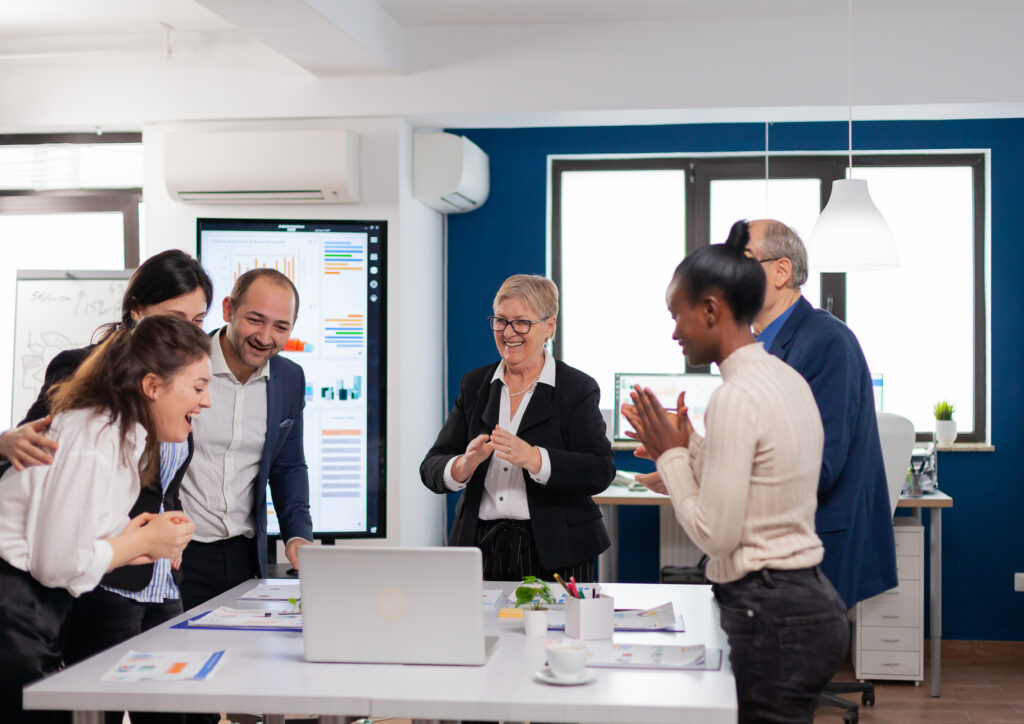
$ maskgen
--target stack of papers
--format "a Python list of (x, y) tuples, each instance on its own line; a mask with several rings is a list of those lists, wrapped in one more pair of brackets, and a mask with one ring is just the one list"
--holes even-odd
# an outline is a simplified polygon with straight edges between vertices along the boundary
[(272, 630), (301, 631), (302, 625), (302, 614), (298, 611), (280, 611), (242, 610), (225, 607), (221, 607), (188, 620), (183, 627), (192, 628), (239, 629), (250, 630)]
[(241, 596), (239, 600), (273, 600), (286, 601), (300, 598), (300, 583), (289, 581), (265, 584), (260, 584), (254, 587)]
[(203, 680), (212, 677), (224, 660), (225, 650), (211, 652), (196, 651), (176, 652), (142, 653), (131, 651), (121, 659), (115, 667), (102, 677), (101, 681), (183, 680)]
[(720, 668), (722, 652), (718, 649), (706, 649), (704, 645), (681, 646), (618, 644), (608, 641), (587, 641), (587, 647), (589, 652), (587, 666), (592, 667), (619, 668), (695, 669), (716, 670)]
[[(670, 602), (651, 609), (637, 610), (628, 609), (624, 610), (616, 610), (613, 615), (613, 626), (615, 631), (662, 631), (681, 632), (685, 631), (682, 616), (674, 613), (673, 604)], [(565, 610), (549, 610), (548, 623), (548, 628), (558, 630), (565, 629)]]

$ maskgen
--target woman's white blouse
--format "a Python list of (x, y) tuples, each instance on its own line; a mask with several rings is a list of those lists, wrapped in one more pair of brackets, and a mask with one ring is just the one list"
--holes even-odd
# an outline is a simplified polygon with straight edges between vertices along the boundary
[(104, 413), (91, 409), (61, 413), (55, 417), (47, 435), (59, 442), (52, 465), (30, 467), (20, 472), (10, 468), (0, 480), (0, 556), (13, 566), (29, 573), (40, 583), (50, 588), (64, 588), (76, 597), (96, 587), (112, 560), (113, 550), (106, 540), (122, 532), (129, 520), (128, 514), (140, 493), (138, 464), (145, 447), (146, 431), (140, 424), (129, 434), (123, 456), (120, 440), (120, 426)]

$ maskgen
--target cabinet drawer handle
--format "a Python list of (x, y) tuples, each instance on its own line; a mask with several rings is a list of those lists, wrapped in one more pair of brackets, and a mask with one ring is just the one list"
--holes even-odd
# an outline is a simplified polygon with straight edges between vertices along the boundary
[(881, 641), (884, 643), (899, 643), (901, 639), (882, 639)]
[(890, 667), (898, 667), (899, 665), (900, 664), (896, 663), (883, 662), (883, 666)]
[(887, 619), (899, 619), (900, 617), (899, 615), (889, 614), (888, 615), (884, 614), (880, 618)]

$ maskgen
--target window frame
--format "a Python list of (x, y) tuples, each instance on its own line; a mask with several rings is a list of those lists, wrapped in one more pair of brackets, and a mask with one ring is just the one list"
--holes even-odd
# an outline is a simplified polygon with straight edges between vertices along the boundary
[[(125, 269), (135, 269), (140, 263), (139, 207), (143, 197), (142, 188), (114, 189), (80, 189), (49, 191), (23, 190), (0, 190), (0, 213), (25, 214), (48, 214), (104, 212), (119, 212), (123, 216)], [(99, 135), (83, 133), (49, 134), (0, 134), (0, 145), (93, 144), (142, 144), (142, 133), (118, 132)]]
[[(764, 155), (734, 154), (710, 156), (664, 156), (563, 158), (551, 158), (551, 216), (550, 243), (551, 275), (554, 282), (561, 288), (561, 182), (563, 173), (576, 171), (681, 170), (686, 171), (685, 230), (684, 250), (687, 254), (710, 243), (710, 192), (712, 180), (765, 179), (766, 160)], [(988, 372), (986, 283), (986, 153), (969, 151), (965, 152), (912, 152), (855, 154), (854, 167), (900, 167), (967, 166), (972, 169), (973, 191), (973, 274), (974, 418), (971, 432), (958, 433), (958, 442), (986, 443), (988, 436), (987, 416)], [(785, 154), (771, 155), (767, 160), (768, 179), (817, 178), (821, 181), (820, 209), (824, 207), (830, 195), (833, 181), (845, 178), (849, 160), (846, 154)], [(846, 273), (822, 273), (820, 306), (846, 322)], [(687, 361), (686, 372), (707, 373), (710, 366), (691, 366)], [(932, 440), (932, 432), (916, 432), (917, 442)], [(555, 357), (562, 357), (561, 336), (555, 336)]]

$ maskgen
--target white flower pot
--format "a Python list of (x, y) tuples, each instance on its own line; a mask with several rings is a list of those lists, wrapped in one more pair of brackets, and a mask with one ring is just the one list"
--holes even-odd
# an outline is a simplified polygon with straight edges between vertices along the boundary
[(536, 610), (527, 608), (523, 610), (523, 615), (525, 634), (528, 637), (544, 637), (547, 631), (548, 613), (547, 609)]
[(942, 446), (947, 446), (952, 444), (957, 437), (956, 420), (936, 420), (935, 436), (938, 444)]

